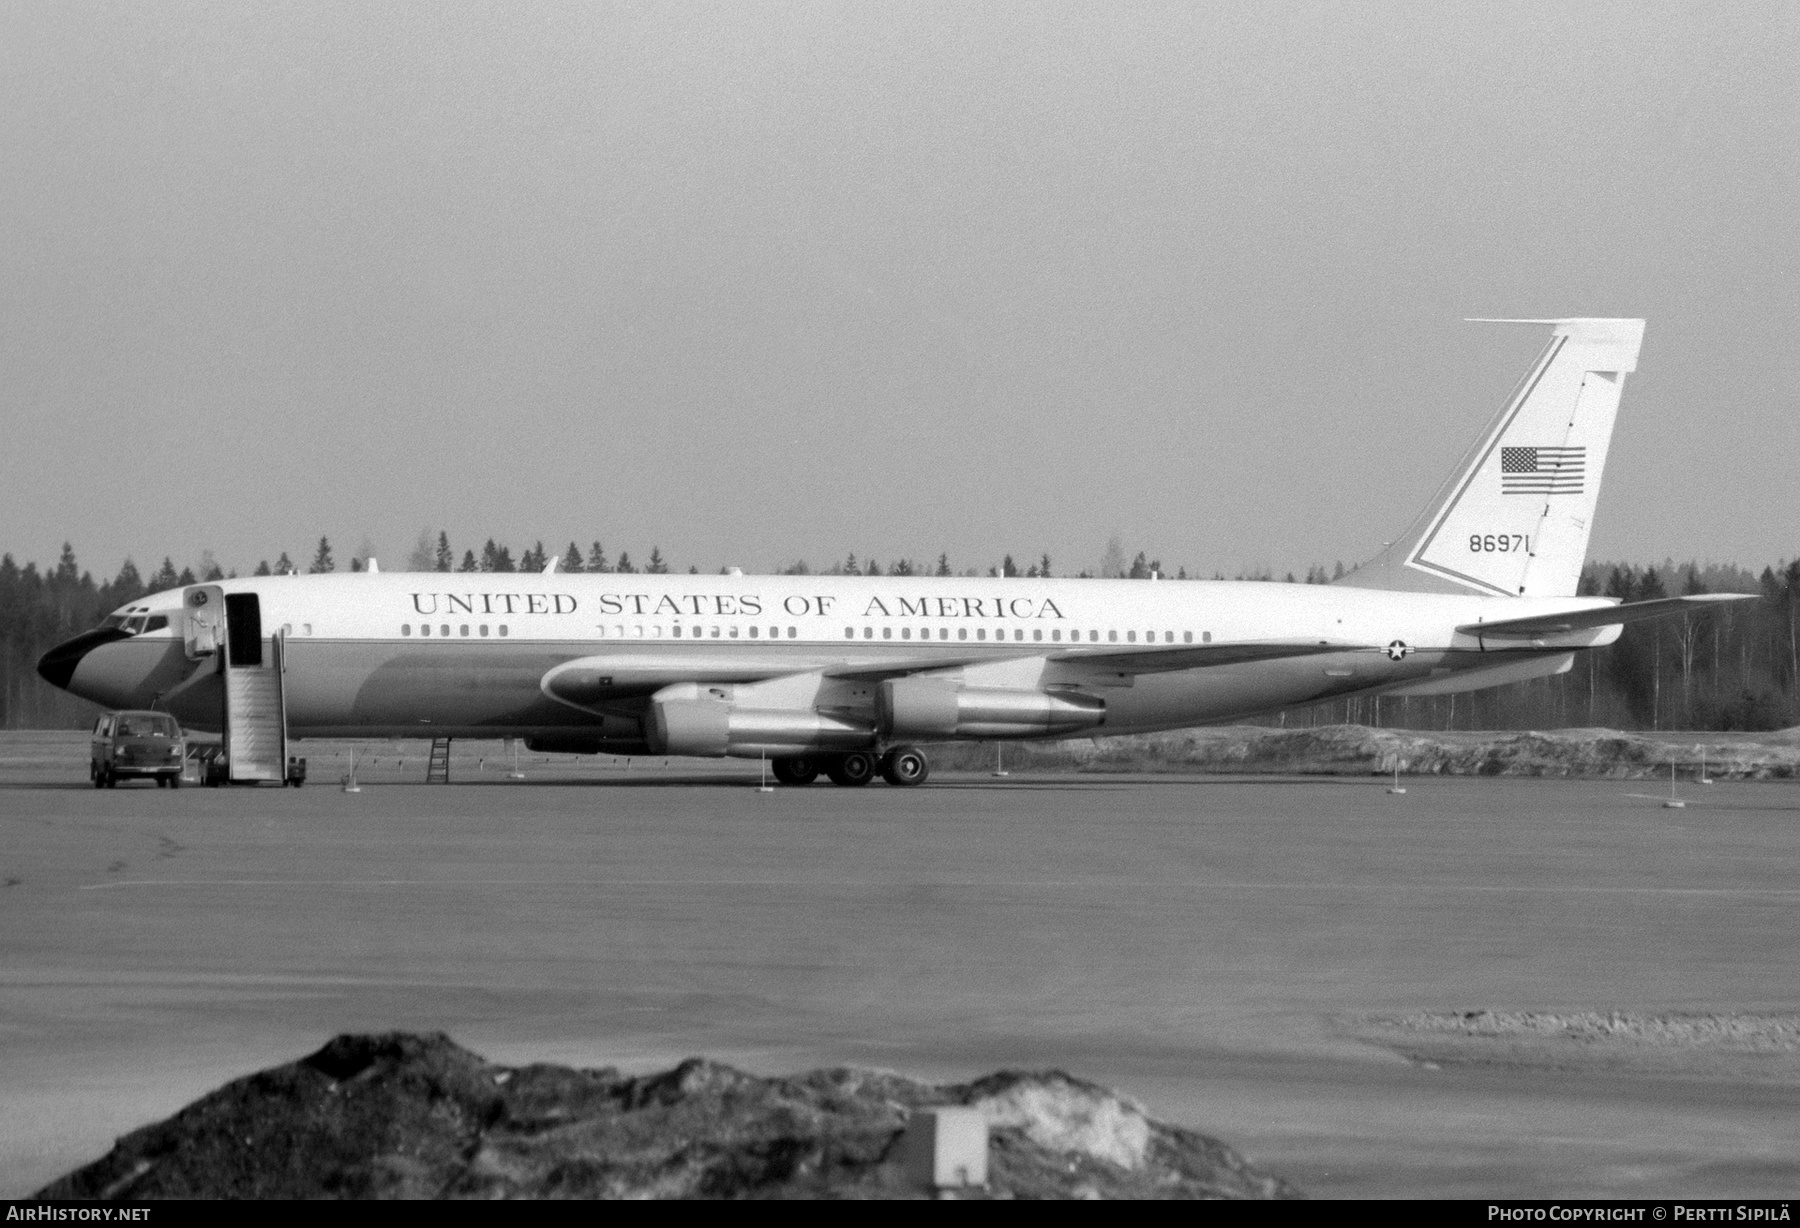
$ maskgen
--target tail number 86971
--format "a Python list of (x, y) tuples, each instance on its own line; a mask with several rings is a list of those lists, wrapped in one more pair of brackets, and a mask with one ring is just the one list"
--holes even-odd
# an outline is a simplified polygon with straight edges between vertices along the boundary
[(1530, 535), (1503, 534), (1471, 534), (1469, 538), (1469, 550), (1474, 553), (1515, 552), (1530, 553)]

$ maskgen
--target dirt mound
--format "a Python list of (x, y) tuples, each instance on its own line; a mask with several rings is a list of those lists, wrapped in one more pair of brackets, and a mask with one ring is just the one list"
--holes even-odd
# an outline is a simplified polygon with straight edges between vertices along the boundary
[(1001, 1072), (965, 1085), (934, 1086), (886, 1073), (837, 1068), (784, 1078), (761, 1078), (702, 1058), (641, 1078), (549, 1065), (497, 1067), (438, 1034), (342, 1035), (305, 1059), (234, 1081), (161, 1122), (127, 1135), (103, 1158), (48, 1185), (36, 1198), (908, 1197), (925, 1193), (909, 1186), (894, 1154), (910, 1108), (960, 1104), (983, 1110), (991, 1129), (989, 1195), (1003, 1197), (1292, 1197), (1292, 1186), (1253, 1171), (1240, 1156), (1216, 1140), (1153, 1120), (1114, 1092), (1058, 1072)]
[[(1719, 779), (1800, 779), (1800, 739), (1786, 732), (1766, 735), (1684, 734), (1647, 735), (1600, 729), (1573, 729), (1544, 732), (1426, 732), (1339, 725), (1292, 729), (1238, 726), (1007, 747), (1006, 767), (1030, 771), (1249, 773), (1351, 775), (1401, 773), (1415, 775), (1587, 776), (1621, 778), (1667, 777), (1672, 762), (1683, 779), (1705, 773)], [(993, 763), (991, 749), (953, 747), (943, 766), (976, 769)]]

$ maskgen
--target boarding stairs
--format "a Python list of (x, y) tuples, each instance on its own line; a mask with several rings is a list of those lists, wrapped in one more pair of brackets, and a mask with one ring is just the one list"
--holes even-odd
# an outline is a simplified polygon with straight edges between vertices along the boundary
[(446, 737), (433, 738), (428, 764), (426, 780), (427, 784), (437, 783), (448, 784), (450, 777), (450, 751), (451, 739)]
[(228, 662), (224, 672), (225, 692), (224, 740), (229, 782), (286, 782), (289, 773), (284, 688), (283, 637), (278, 635), (265, 641), (267, 648), (254, 663)]

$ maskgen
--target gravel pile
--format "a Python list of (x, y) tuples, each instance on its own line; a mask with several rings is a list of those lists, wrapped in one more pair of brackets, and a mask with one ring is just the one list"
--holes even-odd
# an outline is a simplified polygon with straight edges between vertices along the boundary
[(1133, 1197), (1264, 1198), (1296, 1196), (1291, 1186), (1255, 1171), (1223, 1142), (1153, 1120), (1117, 1093), (1060, 1073), (999, 1073), (962, 1085), (934, 1086), (887, 1073), (835, 1068), (786, 1078), (763, 1078), (698, 1058), (649, 1077), (545, 1065), (505, 1067), (489, 1063), (441, 1035), (342, 1035), (309, 1057), (232, 1082), (174, 1115), (122, 1138), (109, 1155), (50, 1184), (36, 1198), (436, 1198), (923, 1197), (899, 1163), (896, 1147), (911, 1107), (960, 1105), (978, 1108), (991, 1125), (989, 1197)]

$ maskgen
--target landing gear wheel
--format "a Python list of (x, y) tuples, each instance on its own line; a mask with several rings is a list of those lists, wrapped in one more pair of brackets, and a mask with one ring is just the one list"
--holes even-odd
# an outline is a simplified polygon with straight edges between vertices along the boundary
[(159, 789), (167, 788), (168, 784), (168, 779), (164, 776), (156, 776), (156, 784)]
[(874, 755), (866, 752), (850, 752), (832, 758), (827, 762), (826, 773), (835, 785), (846, 787), (860, 787), (868, 784), (875, 774), (876, 766)]
[(817, 760), (806, 756), (779, 757), (772, 761), (772, 771), (777, 781), (784, 785), (801, 786), (811, 784), (819, 774), (820, 768)]
[(930, 772), (929, 762), (923, 751), (915, 746), (905, 745), (890, 749), (880, 760), (880, 771), (885, 780), (891, 785), (899, 787), (911, 787), (920, 785), (928, 779)]

